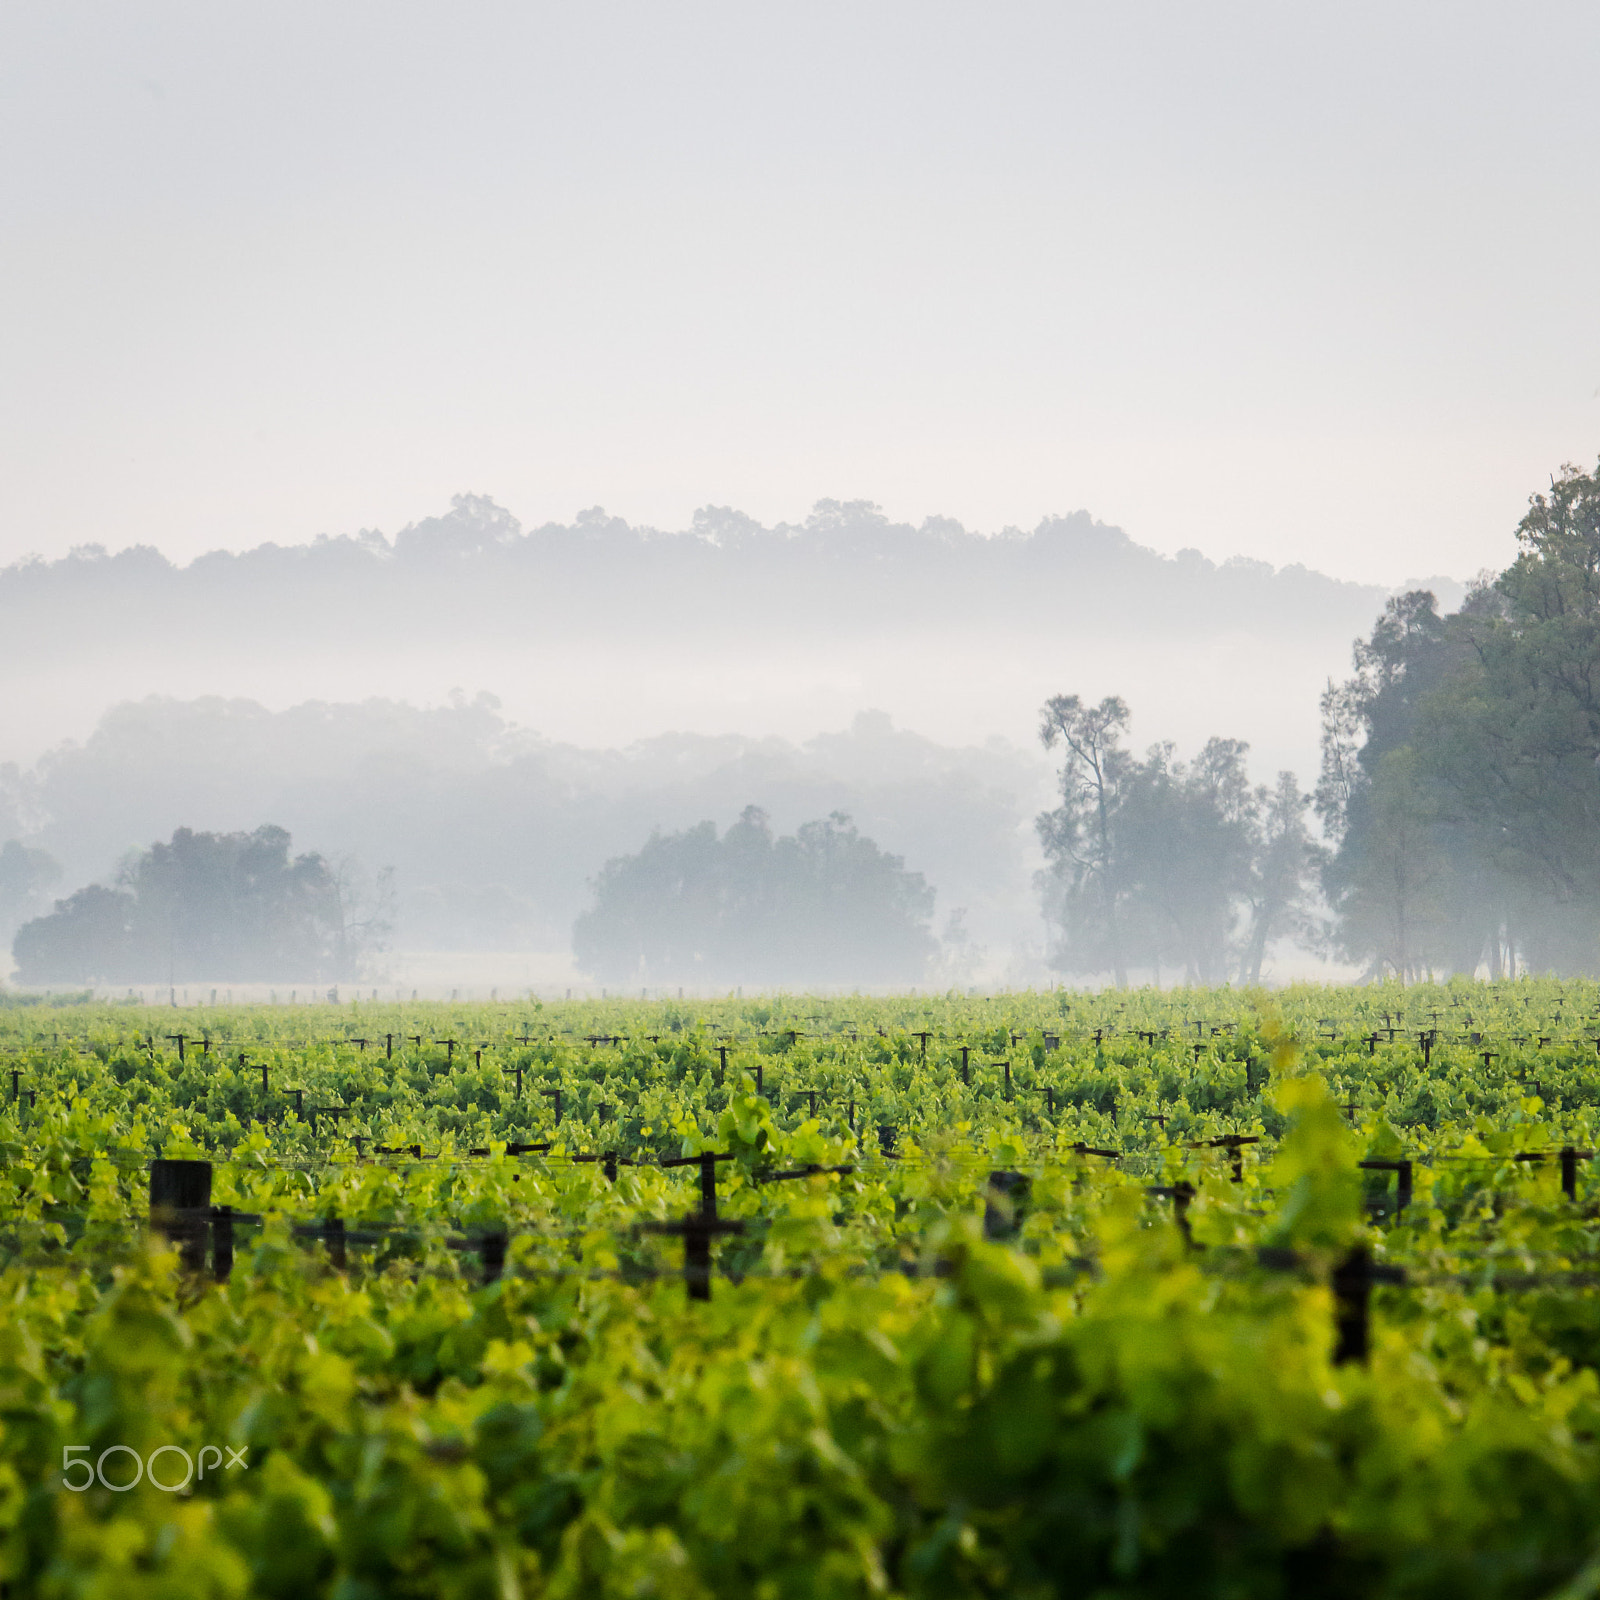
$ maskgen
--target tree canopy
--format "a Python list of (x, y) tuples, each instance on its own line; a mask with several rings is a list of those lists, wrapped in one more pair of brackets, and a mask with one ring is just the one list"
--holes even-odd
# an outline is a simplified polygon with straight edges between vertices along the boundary
[(608, 860), (595, 882), (595, 904), (577, 920), (572, 939), (578, 965), (598, 977), (615, 981), (839, 985), (868, 985), (917, 982), (937, 949), (929, 927), (935, 894), (920, 875), (861, 835), (845, 812), (802, 825), (793, 836), (774, 837), (766, 813), (751, 805), (721, 837), (709, 821), (676, 833), (654, 833), (638, 853)]
[(23, 924), (12, 945), (19, 981), (28, 984), (155, 981), (304, 979), (334, 981), (353, 977), (384, 930), (376, 911), (358, 912), (347, 879), (319, 854), (292, 855), (289, 832), (269, 824), (253, 831), (222, 834), (179, 828), (168, 843), (155, 843), (124, 868), (113, 886), (91, 884), (56, 904), (53, 912)]
[(1313, 847), (1303, 818), (1311, 798), (1302, 794), (1292, 773), (1280, 773), (1276, 788), (1252, 788), (1245, 769), (1246, 744), (1212, 737), (1192, 762), (1179, 761), (1170, 743), (1154, 744), (1141, 761), (1122, 745), (1130, 714), (1123, 700), (1111, 696), (1095, 707), (1075, 696), (1056, 696), (1044, 708), (1040, 738), (1047, 749), (1062, 748), (1061, 805), (1036, 820), (1048, 866), (1039, 879), (1051, 941), (1049, 959), (1058, 970), (1075, 973), (1110, 972), (1118, 986), (1126, 986), (1130, 967), (1183, 972), (1186, 981), (1217, 985), (1236, 974), (1258, 982), (1269, 941), (1303, 927)]
[(1443, 971), (1514, 973), (1519, 962), (1545, 971), (1600, 971), (1600, 475), (1569, 466), (1530, 505), (1517, 530), (1519, 554), (1507, 571), (1473, 589), (1457, 613), (1441, 617), (1432, 594), (1421, 590), (1391, 600), (1371, 635), (1354, 647), (1354, 676), (1323, 696), (1323, 769), (1317, 804), (1335, 848), (1324, 882), (1347, 954), (1406, 979)]

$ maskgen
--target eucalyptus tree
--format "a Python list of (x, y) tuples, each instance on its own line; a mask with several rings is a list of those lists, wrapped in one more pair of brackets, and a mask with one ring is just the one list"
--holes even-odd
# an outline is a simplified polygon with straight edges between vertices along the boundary
[(1092, 706), (1076, 696), (1057, 696), (1045, 706), (1040, 738), (1048, 749), (1062, 748), (1061, 804), (1035, 819), (1047, 866), (1038, 879), (1050, 940), (1049, 961), (1061, 971), (1085, 973), (1108, 971), (1124, 987), (1132, 968), (1181, 973), (1187, 983), (1219, 984), (1237, 973), (1258, 981), (1269, 940), (1304, 931), (1313, 848), (1303, 817), (1308, 803), (1291, 774), (1282, 774), (1275, 790), (1250, 785), (1243, 741), (1214, 736), (1192, 761), (1180, 760), (1171, 743), (1157, 743), (1139, 759), (1121, 744), (1130, 717), (1125, 703), (1114, 696)]
[(1061, 746), (1065, 756), (1059, 778), (1062, 804), (1036, 818), (1036, 826), (1049, 866), (1039, 879), (1048, 921), (1056, 934), (1051, 960), (1065, 970), (1088, 971), (1111, 970), (1118, 988), (1127, 985), (1128, 962), (1123, 940), (1121, 903), (1128, 891), (1126, 867), (1119, 847), (1117, 822), (1135, 761), (1120, 743), (1129, 723), (1129, 709), (1121, 699), (1111, 695), (1093, 707), (1076, 695), (1054, 696), (1044, 706), (1039, 736), (1047, 751)]
[(1471, 971), (1484, 961), (1495, 977), (1522, 961), (1553, 970), (1600, 971), (1600, 475), (1568, 467), (1531, 503), (1516, 532), (1520, 552), (1506, 571), (1474, 588), (1455, 615), (1439, 617), (1431, 595), (1421, 591), (1392, 600), (1369, 639), (1356, 644), (1354, 677), (1324, 695), (1324, 760), (1316, 802), (1334, 849), (1324, 877), (1345, 950), (1378, 966), (1410, 976), (1436, 968)]

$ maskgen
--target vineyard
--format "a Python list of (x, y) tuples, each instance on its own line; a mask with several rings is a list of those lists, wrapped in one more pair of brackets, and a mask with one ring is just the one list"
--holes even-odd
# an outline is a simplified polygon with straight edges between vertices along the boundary
[(1426, 1596), (1589, 1597), (1600, 1581), (1600, 984), (1528, 980), (1395, 988), (1009, 994), (989, 997), (163, 1008), (77, 1003), (1, 1009), (0, 1571), (6, 1596), (662, 1596)]

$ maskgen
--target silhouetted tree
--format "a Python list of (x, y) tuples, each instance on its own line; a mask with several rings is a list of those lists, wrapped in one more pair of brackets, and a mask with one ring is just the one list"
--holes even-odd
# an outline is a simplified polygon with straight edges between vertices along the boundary
[(1171, 744), (1152, 746), (1144, 761), (1130, 765), (1115, 825), (1115, 844), (1136, 957), (1142, 965), (1180, 967), (1187, 982), (1212, 985), (1227, 981), (1233, 950), (1233, 933), (1248, 889), (1253, 856), (1256, 802), (1244, 766), (1245, 745), (1238, 740), (1211, 739), (1191, 764), (1175, 760)]
[(920, 875), (861, 835), (844, 812), (802, 825), (794, 835), (774, 839), (766, 813), (752, 806), (719, 838), (711, 821), (674, 834), (655, 833), (637, 854), (608, 860), (595, 883), (595, 905), (576, 922), (572, 941), (579, 966), (597, 976), (614, 980), (772, 985), (882, 984), (919, 981), (937, 945), (928, 928), (935, 895)]
[(1048, 701), (1040, 735), (1047, 749), (1063, 745), (1062, 805), (1036, 819), (1048, 864), (1038, 880), (1051, 937), (1049, 960), (1059, 970), (1081, 974), (1110, 970), (1118, 986), (1126, 985), (1129, 966), (1181, 969), (1187, 982), (1217, 985), (1236, 972), (1257, 981), (1268, 940), (1300, 928), (1314, 852), (1302, 818), (1307, 803), (1290, 774), (1281, 774), (1277, 790), (1251, 789), (1245, 765), (1244, 742), (1213, 737), (1192, 762), (1177, 761), (1171, 744), (1156, 744), (1141, 761), (1119, 745), (1128, 721), (1128, 707), (1115, 696), (1092, 708), (1074, 695)]
[(1044, 880), (1047, 918), (1054, 922), (1060, 939), (1055, 961), (1066, 970), (1091, 971), (1110, 969), (1119, 988), (1127, 984), (1127, 964), (1122, 935), (1122, 902), (1129, 888), (1119, 846), (1117, 822), (1135, 763), (1119, 743), (1130, 719), (1126, 704), (1112, 696), (1093, 708), (1075, 696), (1056, 696), (1045, 705), (1039, 737), (1047, 750), (1063, 745), (1065, 758), (1060, 776), (1062, 805), (1037, 819), (1036, 827), (1051, 867)]
[(1566, 467), (1545, 494), (1534, 495), (1516, 533), (1521, 553), (1506, 571), (1472, 591), (1455, 614), (1440, 617), (1432, 594), (1422, 590), (1391, 600), (1368, 639), (1356, 642), (1353, 676), (1324, 696), (1324, 762), (1317, 804), (1336, 847), (1324, 872), (1327, 897), (1339, 915), (1339, 941), (1349, 955), (1406, 978), (1439, 971), (1514, 973), (1518, 960), (1542, 970), (1600, 972), (1600, 473)]
[(1301, 791), (1294, 772), (1281, 771), (1274, 787), (1261, 786), (1256, 792), (1257, 826), (1247, 896), (1250, 911), (1249, 934), (1240, 961), (1240, 977), (1248, 983), (1259, 984), (1268, 942), (1281, 937), (1296, 937), (1303, 945), (1313, 946), (1321, 934), (1313, 911), (1315, 870), (1323, 857), (1307, 826), (1306, 815), (1314, 797)]
[(137, 981), (146, 976), (166, 976), (134, 958), (134, 929), (135, 897), (129, 892), (100, 885), (89, 885), (56, 904), (54, 913), (25, 923), (12, 944), (18, 979), (25, 984)]
[(334, 869), (319, 854), (290, 855), (290, 834), (268, 825), (249, 833), (216, 834), (179, 828), (168, 843), (156, 843), (123, 870), (115, 887), (92, 885), (57, 903), (55, 912), (24, 924), (12, 945), (20, 982), (29, 983), (308, 978), (319, 981), (351, 978), (383, 932), (381, 916), (357, 917)]

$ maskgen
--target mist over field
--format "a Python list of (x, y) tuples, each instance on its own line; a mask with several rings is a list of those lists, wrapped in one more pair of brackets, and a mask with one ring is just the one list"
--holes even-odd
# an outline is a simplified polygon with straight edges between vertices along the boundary
[[(1316, 769), (1316, 697), (1385, 600), (1384, 591), (1254, 562), (1161, 557), (1083, 513), (983, 537), (944, 519), (897, 526), (870, 504), (821, 502), (803, 524), (767, 529), (732, 511), (705, 510), (680, 532), (635, 529), (597, 512), (531, 531), (485, 496), (458, 496), (450, 511), (400, 529), (171, 563), (153, 549), (84, 550), (0, 572), (0, 628), (7, 640), (10, 759), (0, 786), (3, 831), (58, 863), (57, 895), (113, 877), (121, 862), (180, 828), (235, 834), (273, 823), (309, 849), (389, 879), (389, 957), (367, 967), (432, 980), (453, 972), (563, 977), (574, 927), (606, 862), (639, 849), (654, 832), (729, 825), (755, 805), (780, 836), (836, 813), (927, 882), (939, 959), (915, 975), (946, 980), (1039, 976), (1045, 940), (1034, 876), (1043, 863), (1034, 820), (1055, 795), (1054, 765), (1038, 742), (1039, 708), (1064, 684), (1129, 701), (1136, 744), (1169, 741), (1191, 754), (1216, 734), (1245, 741), (1255, 777)], [(534, 952), (534, 968), (461, 958)]]

